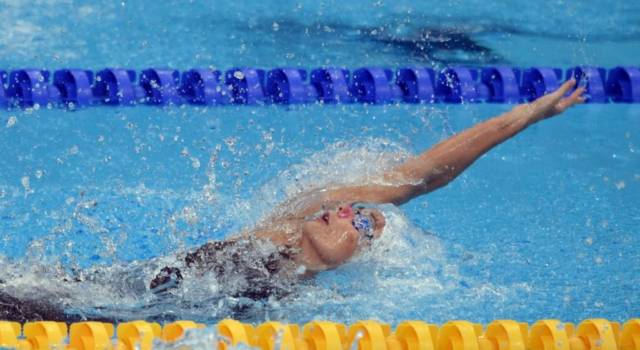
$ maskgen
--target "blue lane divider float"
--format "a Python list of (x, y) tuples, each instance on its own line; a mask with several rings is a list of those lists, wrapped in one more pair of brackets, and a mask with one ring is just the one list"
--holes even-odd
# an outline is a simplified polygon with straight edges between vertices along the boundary
[(142, 71), (139, 84), (144, 89), (144, 99), (147, 103), (156, 105), (179, 104), (183, 101), (179, 94), (180, 82), (180, 74), (177, 70), (163, 69), (147, 69)]
[(605, 103), (609, 101), (605, 90), (605, 79), (606, 71), (604, 68), (590, 67), (575, 67), (567, 70), (567, 79), (572, 78), (584, 83), (587, 89), (588, 100), (592, 103)]
[(235, 104), (247, 104), (251, 105), (266, 102), (266, 98), (264, 88), (264, 81), (265, 73), (263, 69), (245, 68), (236, 68), (227, 71), (225, 77), (226, 83), (229, 87), (231, 95), (231, 102)]
[(316, 101), (318, 97), (318, 93), (315, 87), (308, 82), (308, 75), (306, 71), (302, 69), (282, 68), (278, 68), (270, 71), (267, 75), (265, 85), (265, 90), (270, 102), (280, 104), (289, 104), (312, 103)]
[(494, 67), (490, 68), (486, 68), (482, 70), (480, 83), (487, 87), (487, 102), (496, 103), (517, 103), (521, 101), (522, 97), (520, 83), (519, 85), (521, 72), (517, 69), (506, 67)]
[(606, 92), (608, 97), (612, 99), (613, 102), (640, 103), (640, 69), (637, 67), (617, 67), (609, 71), (606, 86)]
[(96, 75), (93, 93), (96, 99), (107, 105), (131, 105), (135, 104), (140, 100), (141, 102), (144, 91), (141, 86), (135, 84), (136, 72), (132, 70), (120, 69), (106, 69), (99, 71)]
[(207, 69), (193, 69), (183, 73), (181, 82), (180, 95), (184, 98), (187, 103), (199, 105), (212, 105), (229, 103), (229, 97), (228, 90), (221, 80), (221, 72)]
[(450, 67), (442, 70), (438, 76), (436, 84), (436, 96), (438, 96), (442, 102), (448, 103), (479, 102), (480, 100), (479, 88), (480, 86), (477, 82), (477, 72), (476, 70), (463, 67)]
[(54, 72), (53, 85), (59, 90), (62, 103), (68, 105), (74, 104), (77, 105), (91, 105), (94, 101), (94, 97), (92, 89), (93, 81), (93, 72), (88, 70), (70, 69), (65, 69)]
[(429, 103), (434, 103), (436, 99), (435, 87), (434, 83), (435, 79), (434, 69), (421, 67), (422, 68), (402, 68), (397, 71), (396, 83), (402, 93), (403, 101), (407, 103), (418, 103), (422, 102)]
[(61, 69), (53, 73), (40, 69), (0, 70), (0, 107), (36, 108), (45, 106), (82, 107), (94, 105), (170, 105), (189, 104), (210, 106), (233, 104), (296, 104), (319, 103), (325, 104), (350, 103), (382, 104), (397, 103), (518, 103), (533, 100), (556, 89), (564, 80), (576, 78), (580, 85), (587, 88), (587, 103), (640, 103), (640, 67), (615, 67), (609, 70), (599, 67), (577, 66), (565, 70), (549, 67), (531, 67), (525, 68), (497, 66), (483, 68), (447, 67), (438, 71), (427, 67), (410, 67), (394, 70), (382, 67), (364, 67), (352, 70), (332, 67), (319, 68), (308, 71), (300, 68), (277, 68), (270, 70), (246, 67), (230, 69), (224, 72), (208, 69), (193, 69), (183, 72), (165, 68), (144, 69), (138, 74), (134, 69), (108, 68), (95, 72), (82, 69)]
[(394, 82), (394, 74), (392, 70), (388, 69), (373, 67), (366, 67), (355, 70), (352, 75), (351, 94), (356, 102), (375, 104), (383, 104), (396, 102), (401, 100), (402, 95), (402, 91), (398, 85)]
[(562, 79), (562, 69), (543, 67), (534, 67), (523, 70), (521, 85), (521, 94), (523, 99), (527, 101), (531, 101), (545, 94), (555, 90), (561, 85)]
[(353, 101), (350, 90), (349, 81), (349, 70), (338, 68), (322, 68), (320, 69), (316, 69), (311, 72), (311, 83), (316, 89), (318, 96), (317, 100), (324, 103), (350, 103)]

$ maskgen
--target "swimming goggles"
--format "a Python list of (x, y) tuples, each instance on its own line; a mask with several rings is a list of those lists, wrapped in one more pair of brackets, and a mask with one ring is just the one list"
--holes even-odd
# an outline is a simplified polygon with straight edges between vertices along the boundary
[(374, 238), (375, 223), (373, 219), (369, 216), (361, 213), (359, 208), (357, 208), (352, 222), (353, 227), (364, 237), (370, 240)]

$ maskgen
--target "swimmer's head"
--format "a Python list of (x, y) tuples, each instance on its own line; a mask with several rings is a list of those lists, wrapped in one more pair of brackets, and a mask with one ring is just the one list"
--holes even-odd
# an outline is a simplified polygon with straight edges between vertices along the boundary
[(385, 219), (383, 213), (377, 208), (358, 203), (344, 203), (333, 207), (324, 209), (306, 220), (303, 225), (302, 229), (305, 234), (314, 235), (319, 235), (329, 237), (336, 237), (347, 244), (351, 241), (354, 245), (354, 250), (359, 246), (367, 245), (381, 236), (385, 225)]

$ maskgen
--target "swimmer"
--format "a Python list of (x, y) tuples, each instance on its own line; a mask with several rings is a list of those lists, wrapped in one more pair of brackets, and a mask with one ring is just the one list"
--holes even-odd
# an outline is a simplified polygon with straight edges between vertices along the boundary
[[(319, 272), (338, 267), (367, 247), (382, 234), (386, 219), (380, 210), (360, 203), (400, 205), (444, 186), (457, 177), (477, 159), (494, 147), (535, 123), (559, 114), (576, 104), (584, 102), (584, 88), (580, 87), (565, 97), (576, 85), (575, 79), (566, 82), (558, 89), (530, 103), (518, 105), (508, 112), (480, 123), (442, 142), (384, 174), (385, 182), (394, 185), (364, 184), (306, 193), (283, 204), (282, 208), (295, 207), (295, 211), (274, 210), (274, 214), (251, 231), (224, 241), (211, 242), (184, 256), (182, 267), (164, 267), (150, 283), (150, 289), (157, 293), (162, 293), (180, 284), (183, 279), (183, 269), (194, 271), (196, 275), (213, 271), (219, 279), (240, 275), (246, 277), (245, 287), (233, 291), (231, 295), (260, 299), (286, 294), (287, 290), (282, 288), (282, 280), (310, 277)], [(258, 250), (263, 253), (255, 255)]]
[[(532, 102), (516, 106), (510, 111), (482, 122), (437, 144), (430, 149), (408, 160), (383, 175), (388, 185), (368, 183), (329, 189), (322, 189), (293, 198), (275, 209), (274, 213), (251, 230), (222, 241), (212, 241), (192, 251), (177, 255), (176, 263), (169, 266), (158, 265), (146, 287), (159, 298), (171, 298), (181, 285), (211, 274), (226, 288), (222, 290), (226, 295), (257, 300), (282, 297), (290, 293), (295, 282), (341, 265), (368, 247), (382, 235), (385, 224), (384, 214), (374, 205), (388, 203), (399, 205), (447, 185), (486, 152), (533, 124), (561, 113), (584, 100), (584, 88), (580, 87), (566, 96), (576, 85), (575, 79), (565, 82), (559, 89)], [(64, 313), (63, 308), (52, 306), (40, 301), (20, 300), (5, 293), (0, 289), (0, 318), (22, 322), (43, 319), (71, 322), (79, 318)]]

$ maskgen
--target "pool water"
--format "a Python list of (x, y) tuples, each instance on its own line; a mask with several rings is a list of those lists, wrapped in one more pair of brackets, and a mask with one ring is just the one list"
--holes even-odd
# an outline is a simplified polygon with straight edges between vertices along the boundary
[[(237, 314), (238, 299), (215, 296), (215, 282), (206, 280), (181, 291), (184, 303), (158, 303), (149, 292), (140, 292), (139, 280), (151, 276), (139, 261), (174, 253), (249, 228), (281, 201), (310, 187), (358, 182), (480, 121), (508, 110), (512, 106), (488, 104), (444, 105), (397, 105), (375, 106), (352, 105), (177, 107), (93, 108), (74, 111), (40, 109), (0, 111), (0, 261), (5, 271), (3, 289), (18, 295), (56, 297), (72, 311), (92, 316), (191, 318), (209, 323), (229, 315), (251, 321), (274, 319), (303, 323), (315, 318), (346, 322), (372, 318), (392, 323), (411, 318), (437, 323), (460, 318), (484, 323), (501, 317), (529, 322), (546, 317), (574, 321), (596, 316), (622, 321), (640, 314), (640, 169), (639, 106), (612, 104), (579, 106), (560, 117), (536, 125), (484, 156), (449, 186), (399, 208), (384, 207), (391, 223), (385, 237), (369, 252), (350, 263), (302, 284), (291, 297), (254, 304)], [(400, 66), (461, 64), (477, 66), (504, 64), (516, 66), (633, 65), (640, 52), (640, 5), (629, 2), (610, 4), (518, 1), (511, 7), (474, 1), (428, 2), (275, 2), (250, 5), (205, 2), (162, 2), (149, 9), (147, 2), (119, 2), (98, 6), (92, 2), (48, 0), (34, 6), (18, 1), (0, 1), (0, 44), (2, 68), (122, 67), (225, 68), (244, 65), (261, 67), (298, 66), (309, 68), (332, 65), (354, 68), (364, 65)], [(63, 283), (61, 276), (86, 269), (95, 269), (97, 276), (90, 283)]]

